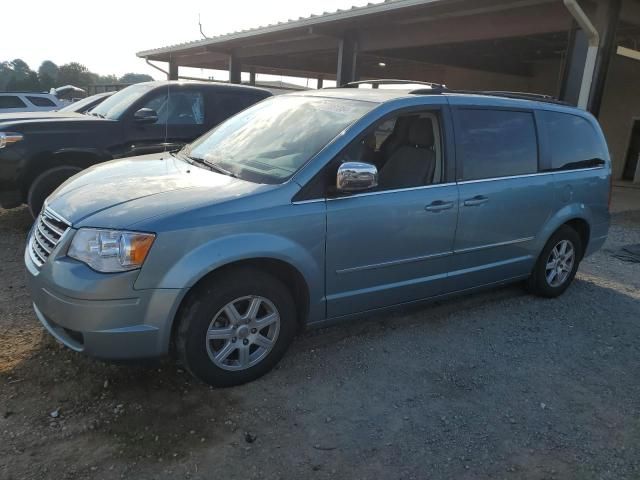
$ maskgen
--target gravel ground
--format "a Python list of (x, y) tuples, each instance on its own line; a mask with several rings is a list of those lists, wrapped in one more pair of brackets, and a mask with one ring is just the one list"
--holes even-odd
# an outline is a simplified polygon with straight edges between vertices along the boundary
[(583, 262), (576, 282), (563, 297), (554, 301), (531, 297), (516, 286), (439, 303), (422, 309), (359, 321), (300, 335), (277, 370), (250, 385), (218, 391), (202, 385), (170, 362), (143, 366), (110, 365), (89, 359), (58, 346), (42, 329), (33, 315), (23, 280), (22, 249), (30, 221), (26, 210), (0, 211), (0, 479), (76, 479), (91, 478), (180, 479), (240, 478), (379, 479), (639, 479), (640, 471), (640, 265), (620, 262), (609, 254), (624, 244), (640, 243), (640, 210), (617, 214), (605, 249)]

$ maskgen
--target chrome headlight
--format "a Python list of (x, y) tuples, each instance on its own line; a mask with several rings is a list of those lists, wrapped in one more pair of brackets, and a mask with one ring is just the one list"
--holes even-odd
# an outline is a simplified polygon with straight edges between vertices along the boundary
[(86, 264), (93, 269), (100, 272), (109, 273), (133, 270), (141, 267), (155, 239), (155, 235), (148, 233), (86, 228), (81, 228), (76, 233), (68, 250), (67, 255)]
[(23, 135), (18, 133), (12, 132), (0, 132), (0, 149), (6, 147), (6, 146), (23, 140)]

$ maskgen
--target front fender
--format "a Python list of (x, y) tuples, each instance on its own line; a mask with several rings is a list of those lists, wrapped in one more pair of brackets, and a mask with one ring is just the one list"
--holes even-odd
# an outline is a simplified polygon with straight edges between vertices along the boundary
[[(323, 238), (319, 235), (314, 246), (304, 246), (290, 239), (278, 235), (263, 233), (242, 233), (217, 238), (202, 244), (191, 250), (174, 262), (163, 262), (163, 251), (170, 250), (169, 242), (165, 245), (155, 245), (150, 255), (135, 284), (136, 289), (158, 288), (163, 289), (189, 289), (205, 276), (221, 267), (237, 262), (255, 259), (265, 259), (278, 260), (286, 263), (297, 270), (305, 280), (309, 293), (309, 321), (324, 318), (324, 295)], [(171, 263), (164, 271), (162, 266)], [(153, 253), (157, 258), (150, 258)]]
[(320, 266), (305, 248), (289, 239), (269, 234), (254, 234), (233, 235), (213, 240), (189, 252), (177, 263), (172, 266), (160, 281), (157, 288), (179, 288), (190, 287), (208, 273), (230, 263), (257, 258), (267, 258), (284, 261), (298, 270), (309, 284), (314, 279), (322, 279)]

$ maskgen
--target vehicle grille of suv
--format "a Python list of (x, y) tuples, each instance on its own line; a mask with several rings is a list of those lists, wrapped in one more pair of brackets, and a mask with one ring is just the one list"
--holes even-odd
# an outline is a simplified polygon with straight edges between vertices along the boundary
[(38, 216), (30, 242), (29, 249), (32, 259), (38, 267), (42, 267), (59, 242), (66, 231), (70, 228), (70, 224), (64, 220), (49, 208), (45, 208)]

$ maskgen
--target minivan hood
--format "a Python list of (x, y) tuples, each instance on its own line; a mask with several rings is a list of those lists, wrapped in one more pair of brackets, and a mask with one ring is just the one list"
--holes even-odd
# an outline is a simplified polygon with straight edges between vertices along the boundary
[(122, 228), (145, 219), (187, 208), (231, 200), (265, 189), (270, 186), (248, 182), (192, 165), (168, 153), (160, 153), (111, 161), (97, 165), (81, 172), (60, 186), (47, 200), (47, 206), (74, 225), (97, 223), (90, 226)]

